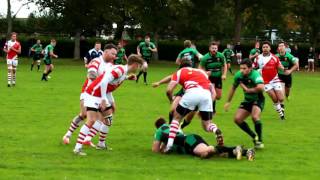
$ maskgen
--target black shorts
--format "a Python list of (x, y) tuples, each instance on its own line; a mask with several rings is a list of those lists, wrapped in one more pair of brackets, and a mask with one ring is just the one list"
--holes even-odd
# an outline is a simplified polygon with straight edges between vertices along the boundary
[(202, 143), (206, 144), (207, 145), (208, 145), (206, 141), (200, 136), (195, 134), (188, 134), (190, 135), (186, 135), (185, 140), (184, 146), (185, 148), (186, 153), (190, 154), (195, 155), (193, 151), (196, 147), (197, 146)]
[(151, 57), (143, 57), (143, 58), (149, 65), (151, 58)]
[(284, 83), (285, 83), (285, 87), (290, 88), (291, 88), (292, 84), (292, 78), (291, 74), (289, 75), (278, 74), (279, 79)]
[(220, 77), (214, 77), (210, 76), (209, 79), (211, 82), (212, 83), (214, 84), (214, 87), (218, 89), (222, 89), (222, 78)]
[(242, 109), (243, 109), (251, 113), (252, 111), (252, 109), (254, 105), (259, 107), (261, 111), (262, 112), (264, 108), (265, 100), (266, 99), (262, 98), (257, 101), (247, 102), (249, 101), (244, 101), (240, 104), (239, 108)]
[(36, 61), (41, 59), (42, 55), (40, 54), (34, 54), (33, 57), (33, 61)]

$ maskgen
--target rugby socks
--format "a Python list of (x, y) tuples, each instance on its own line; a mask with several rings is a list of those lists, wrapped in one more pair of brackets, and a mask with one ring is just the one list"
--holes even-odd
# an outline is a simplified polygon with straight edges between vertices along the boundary
[(31, 72), (33, 70), (34, 64), (32, 62), (31, 67)]
[(275, 103), (273, 104), (275, 109), (279, 114), (280, 116), (284, 116), (284, 114), (280, 103)]
[(170, 125), (170, 131), (168, 140), (167, 144), (167, 148), (171, 148), (173, 146), (174, 140), (178, 131), (179, 127), (179, 121), (174, 119), (173, 119)]
[(100, 127), (100, 133), (99, 140), (99, 144), (103, 146), (105, 145), (105, 140), (107, 136), (107, 135), (109, 132), (109, 126), (106, 125), (102, 123)]
[(170, 111), (169, 114), (169, 124), (171, 124), (173, 117), (173, 111)]
[(43, 80), (47, 81), (47, 77), (46, 79), (47, 74), (45, 73), (43, 73), (41, 81), (42, 80)]
[(216, 100), (213, 100), (212, 106), (213, 108), (213, 114), (217, 113), (216, 112)]
[(99, 120), (96, 120), (89, 132), (89, 133), (86, 137), (84, 141), (91, 141), (94, 136), (98, 133), (101, 126), (101, 124)]
[(144, 82), (145, 83), (147, 83), (147, 72), (143, 72)]
[(40, 64), (38, 64), (37, 67), (37, 71), (41, 70), (40, 69)]
[(71, 137), (72, 133), (79, 127), (79, 123), (84, 120), (83, 119), (81, 116), (77, 115), (78, 116), (74, 117), (72, 121), (68, 130), (68, 131), (65, 136), (70, 137)]
[(256, 134), (252, 131), (246, 122), (242, 122), (242, 123), (239, 124), (238, 122), (237, 125), (245, 132), (253, 138), (255, 138)]
[(47, 76), (53, 71), (49, 70), (46, 75)]
[(12, 78), (11, 73), (12, 72), (8, 72), (7, 75), (8, 85), (11, 85)]
[(77, 142), (75, 148), (77, 150), (81, 149), (82, 148), (82, 144), (85, 138), (89, 132), (90, 128), (85, 124), (81, 127), (79, 134), (78, 139), (77, 137)]
[(137, 78), (136, 82), (138, 82), (140, 77), (141, 76), (143, 72), (141, 70), (137, 76)]
[(214, 123), (210, 123), (207, 127), (207, 129), (206, 127), (207, 132), (211, 132), (216, 133), (218, 129), (218, 128)]
[[(15, 85), (16, 83), (16, 72), (14, 72), (12, 76), (12, 84)], [(15, 70), (16, 70), (16, 69), (15, 68)]]
[(258, 141), (262, 142), (262, 124), (260, 120), (258, 120), (254, 122), (255, 128), (255, 132), (257, 133), (258, 137)]
[(182, 124), (181, 125), (181, 129), (182, 129), (190, 124), (190, 122), (185, 119), (184, 119)]
[(232, 75), (233, 73), (231, 67), (230, 66), (229, 71)]

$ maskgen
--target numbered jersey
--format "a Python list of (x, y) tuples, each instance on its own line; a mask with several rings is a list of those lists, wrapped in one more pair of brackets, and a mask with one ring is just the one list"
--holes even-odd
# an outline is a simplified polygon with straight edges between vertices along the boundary
[(7, 55), (7, 59), (11, 60), (12, 59), (16, 59), (18, 55), (19, 54), (10, 48), (19, 49), (20, 47), (20, 43), (18, 41), (14, 41), (10, 40), (6, 42), (4, 48), (5, 49), (7, 49), (8, 50)]
[(254, 62), (254, 67), (258, 69), (260, 72), (263, 78), (265, 84), (273, 83), (276, 82), (280, 82), (280, 80), (278, 77), (278, 67), (282, 65), (281, 64), (279, 58), (271, 53), (270, 54), (269, 56), (263, 56), (263, 54), (260, 54), (256, 59), (255, 64)]
[(210, 82), (206, 73), (202, 70), (193, 68), (185, 67), (186, 68), (182, 68), (172, 75), (171, 80), (176, 82), (183, 86), (184, 89), (187, 90), (193, 88), (200, 88), (208, 90), (210, 90)]

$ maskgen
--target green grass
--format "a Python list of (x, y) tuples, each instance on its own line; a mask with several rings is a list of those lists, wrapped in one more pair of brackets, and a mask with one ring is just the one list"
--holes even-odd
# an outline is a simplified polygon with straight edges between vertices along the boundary
[[(47, 82), (40, 82), (42, 72), (30, 72), (29, 67), (30, 59), (21, 59), (17, 75), (17, 86), (13, 88), (6, 88), (6, 67), (4, 59), (0, 59), (0, 118), (1, 122), (0, 133), (0, 179), (259, 179), (319, 179), (320, 122), (319, 120), (320, 74), (299, 72), (294, 74), (293, 86), (291, 100), (286, 103), (287, 119), (284, 123), (280, 121), (268, 97), (265, 108), (262, 115), (265, 149), (257, 152), (255, 162), (249, 162), (245, 160), (237, 161), (233, 159), (215, 158), (204, 160), (186, 155), (163, 155), (151, 153), (151, 146), (154, 130), (153, 121), (159, 116), (167, 117), (169, 105), (165, 95), (165, 85), (157, 89), (130, 81), (124, 83), (114, 94), (117, 105), (113, 126), (108, 137), (108, 144), (114, 151), (99, 151), (92, 149), (85, 149), (88, 157), (76, 157), (72, 152), (78, 131), (73, 135), (71, 145), (61, 145), (61, 139), (68, 127), (71, 120), (79, 111), (79, 93), (86, 73), (80, 61), (68, 60), (60, 60), (55, 62), (56, 68), (52, 74), (52, 78)], [(251, 139), (233, 123), (233, 116), (242, 98), (242, 92), (238, 89), (229, 112), (222, 112), (223, 105), (233, 77), (229, 75), (223, 86), (223, 98), (217, 104), (218, 113), (214, 120), (223, 131), (227, 145), (242, 144), (246, 146), (252, 146)], [(176, 67), (173, 63), (163, 62), (158, 62), (150, 65), (149, 74), (149, 81), (155, 81), (174, 71)], [(197, 117), (185, 130), (186, 133), (196, 133), (202, 135), (210, 144), (215, 142), (213, 135), (205, 132), (201, 128), (200, 121)], [(247, 121), (252, 128), (252, 123), (249, 118)]]

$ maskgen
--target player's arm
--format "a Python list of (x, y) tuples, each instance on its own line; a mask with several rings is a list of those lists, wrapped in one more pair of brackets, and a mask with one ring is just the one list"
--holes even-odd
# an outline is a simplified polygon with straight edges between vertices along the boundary
[(171, 75), (167, 76), (159, 81), (157, 82), (152, 83), (152, 87), (156, 88), (157, 87), (161, 85), (162, 84), (166, 84), (170, 82), (171, 80)]
[(151, 46), (149, 46), (149, 49), (153, 52), (157, 52), (157, 49), (155, 45), (154, 44)]
[(232, 85), (231, 89), (230, 89), (228, 94), (227, 101), (224, 106), (224, 110), (227, 111), (229, 110), (232, 99), (236, 90), (237, 86), (233, 85)]
[(161, 152), (161, 142), (157, 140), (154, 140), (153, 143), (152, 148), (152, 152), (159, 153)]
[(21, 53), (21, 45), (19, 45), (18, 49), (16, 49), (13, 47), (9, 48), (19, 54)]
[(8, 46), (6, 42), (3, 48), (3, 51), (6, 53), (8, 53)]
[(179, 82), (173, 81), (171, 80), (169, 84), (168, 85), (167, 89), (166, 94), (170, 102), (170, 104), (173, 100), (173, 92), (178, 83)]
[(199, 66), (198, 68), (204, 71), (204, 73), (205, 71), (207, 75), (210, 76), (211, 72), (212, 71), (207, 71), (205, 67), (205, 63), (206, 65), (205, 60), (205, 59), (202, 58), (200, 61)]
[(277, 65), (278, 70), (285, 71), (283, 66), (280, 61), (278, 57), (276, 57), (277, 59), (278, 67)]
[(140, 43), (137, 47), (137, 53), (140, 57), (141, 56), (140, 47)]
[(55, 54), (54, 53), (52, 49), (51, 49), (49, 53), (50, 56), (56, 58), (57, 58), (59, 57)]
[(105, 73), (103, 79), (102, 79), (100, 88), (101, 94), (101, 98), (102, 100), (100, 106), (101, 111), (104, 111), (106, 109), (107, 105), (106, 98), (107, 100), (107, 89), (109, 82), (112, 82), (110, 81), (114, 80), (114, 76), (109, 74), (110, 73)]
[(264, 89), (264, 85), (262, 84), (257, 84), (257, 86), (252, 88), (248, 88), (247, 86), (242, 83), (240, 83), (240, 85), (246, 93), (258, 93), (263, 91)]
[(37, 51), (35, 49), (35, 45), (33, 45), (30, 50), (33, 52)]
[(228, 70), (225, 57), (224, 54), (222, 60), (223, 58), (224, 67), (223, 65), (223, 70), (222, 79), (225, 80), (227, 76), (227, 72)]
[(293, 72), (299, 68), (299, 62), (298, 58), (294, 57), (292, 58), (293, 64), (293, 65), (290, 69), (285, 71), (285, 74), (289, 75)]

